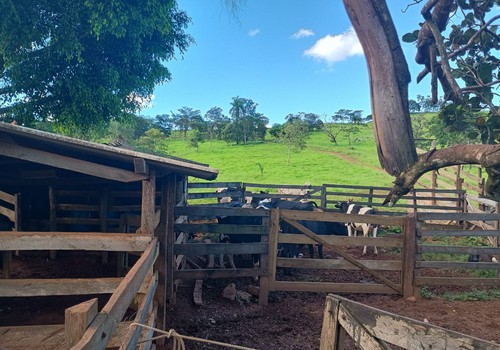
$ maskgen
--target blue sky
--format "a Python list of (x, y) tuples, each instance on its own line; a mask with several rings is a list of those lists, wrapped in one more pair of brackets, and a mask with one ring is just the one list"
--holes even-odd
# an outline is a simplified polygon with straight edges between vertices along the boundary
[[(366, 63), (341, 0), (315, 0), (311, 1), (281, 0), (252, 0), (242, 1), (236, 19), (228, 10), (223, 0), (178, 0), (178, 6), (190, 15), (192, 22), (187, 30), (197, 42), (189, 48), (185, 55), (167, 63), (172, 75), (172, 81), (155, 89), (152, 108), (144, 109), (141, 114), (152, 117), (176, 111), (184, 106), (200, 110), (203, 116), (211, 107), (220, 107), (228, 115), (232, 98), (237, 96), (251, 99), (258, 104), (257, 111), (270, 118), (270, 124), (283, 122), (288, 114), (302, 112), (330, 116), (340, 109), (363, 110), (364, 115), (371, 114), (368, 77)], [(418, 28), (418, 22), (422, 20), (419, 13), (420, 7), (412, 6), (406, 12), (402, 12), (411, 1), (387, 0), (389, 5), (399, 36)], [(417, 94), (430, 95), (428, 77), (417, 85), (415, 79), (421, 68), (414, 64), (415, 49), (412, 44), (402, 44), (411, 71), (410, 98), (415, 98)]]

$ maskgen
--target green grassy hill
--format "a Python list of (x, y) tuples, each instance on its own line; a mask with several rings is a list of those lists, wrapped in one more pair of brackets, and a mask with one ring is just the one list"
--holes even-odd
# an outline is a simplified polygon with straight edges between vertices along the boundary
[(168, 154), (208, 164), (218, 169), (220, 173), (216, 181), (235, 181), (274, 184), (301, 184), (308, 182), (314, 185), (320, 185), (326, 183), (381, 186), (391, 186), (393, 178), (383, 171), (379, 164), (371, 123), (365, 127), (361, 127), (361, 132), (351, 139), (356, 140), (350, 147), (346, 138), (339, 137), (337, 146), (330, 142), (325, 132), (319, 131), (312, 133), (305, 149), (299, 153), (293, 153), (290, 164), (287, 164), (287, 151), (286, 146), (271, 138), (264, 142), (241, 145), (228, 144), (222, 141), (205, 142), (200, 144), (198, 149), (189, 147), (188, 142), (172, 136), (168, 145)]

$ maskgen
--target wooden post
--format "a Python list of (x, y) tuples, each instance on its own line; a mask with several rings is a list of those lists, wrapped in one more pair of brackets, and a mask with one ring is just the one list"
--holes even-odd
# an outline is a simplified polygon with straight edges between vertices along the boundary
[(327, 202), (326, 190), (326, 186), (323, 184), (321, 188), (321, 203), (320, 207), (323, 211), (326, 210)]
[(402, 283), (403, 297), (406, 298), (415, 295), (414, 284), (415, 263), (416, 257), (416, 212), (409, 212), (406, 222), (404, 226), (403, 237), (402, 264), (403, 262), (402, 275)]
[(344, 347), (345, 332), (343, 328), (339, 322), (339, 313), (340, 301), (336, 299), (331, 295), (327, 295), (326, 302), (324, 313), (321, 336), (320, 341), (320, 350), (330, 350), (343, 349)]
[(431, 173), (431, 187), (432, 191), (431, 196), (433, 198), (432, 201), (432, 205), (436, 205), (435, 192), (438, 186), (437, 183), (437, 172), (438, 171), (434, 170)]
[(270, 217), (269, 221), (269, 259), (268, 263), (269, 267), (269, 291), (275, 291), (276, 275), (276, 269), (277, 249), (278, 245), (279, 225), (280, 217), (279, 213), (279, 209), (271, 209)]
[[(276, 256), (272, 249), (268, 249), (267, 255), (261, 254), (260, 258), (259, 267), (261, 268), (265, 268), (267, 274), (263, 276), (259, 276), (259, 305), (267, 305), (268, 303), (270, 272), (269, 268), (271, 256)], [(261, 235), (261, 242), (269, 243), (270, 239), (269, 235), (270, 233), (271, 222), (270, 217), (262, 217), (262, 224), (268, 228), (268, 235)]]
[[(100, 226), (101, 232), (108, 232), (108, 212), (109, 194), (109, 190), (106, 188), (100, 191), (100, 209), (99, 213), (100, 221)], [(103, 250), (102, 255), (102, 262), (103, 264), (107, 264), (109, 259), (109, 253)]]
[(154, 169), (150, 171), (149, 179), (142, 181), (142, 196), (141, 219), (141, 230), (142, 234), (149, 234), (153, 235), (154, 226), (155, 208), (155, 184), (156, 178)]
[(89, 325), (94, 319), (98, 312), (98, 299), (95, 298), (90, 300), (66, 309), (65, 310), (65, 334), (66, 348), (71, 348), (81, 340)]
[[(49, 201), (50, 211), (49, 215), (50, 221), (50, 231), (52, 232), (56, 232), (57, 230), (57, 220), (56, 205), (55, 190), (51, 185), (49, 188)], [(49, 253), (49, 255), (50, 259), (54, 260), (55, 259), (57, 255), (57, 251), (53, 250), (52, 249)]]
[(371, 186), (369, 190), (368, 201), (368, 205), (370, 208), (373, 204), (373, 194), (374, 190)]

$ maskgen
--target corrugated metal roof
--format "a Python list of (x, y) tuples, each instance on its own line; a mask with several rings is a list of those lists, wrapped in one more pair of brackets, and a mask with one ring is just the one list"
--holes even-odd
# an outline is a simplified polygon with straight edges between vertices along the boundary
[(30, 141), (34, 142), (39, 141), (46, 144), (62, 148), (67, 152), (75, 151), (74, 157), (77, 159), (79, 154), (102, 157), (112, 160), (116, 160), (133, 164), (133, 159), (140, 158), (146, 160), (150, 167), (160, 170), (182, 174), (208, 180), (212, 180), (216, 178), (218, 174), (218, 170), (210, 167), (206, 164), (199, 163), (183, 159), (163, 157), (98, 143), (78, 139), (20, 126), (4, 123), (0, 123), (0, 134), (8, 135)]

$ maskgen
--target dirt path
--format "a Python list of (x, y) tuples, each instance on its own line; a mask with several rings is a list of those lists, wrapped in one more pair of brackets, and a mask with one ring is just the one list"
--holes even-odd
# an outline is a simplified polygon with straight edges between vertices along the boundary
[(332, 151), (327, 151), (318, 147), (314, 147), (316, 148), (311, 148), (319, 152), (329, 154), (354, 164), (370, 168), (381, 173), (385, 173), (385, 171), (380, 167), (375, 166), (367, 164), (357, 159), (341, 153)]

